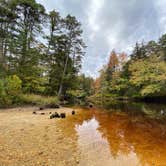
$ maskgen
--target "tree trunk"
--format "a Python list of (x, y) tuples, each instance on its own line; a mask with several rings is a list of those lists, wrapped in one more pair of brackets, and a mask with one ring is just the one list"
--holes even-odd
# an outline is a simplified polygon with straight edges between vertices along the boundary
[(0, 65), (3, 66), (4, 66), (4, 61), (3, 48), (3, 39), (0, 39)]
[(69, 54), (66, 59), (66, 60), (63, 72), (61, 81), (58, 93), (58, 97), (61, 97), (62, 92), (63, 88), (63, 82), (64, 78), (67, 68), (69, 56)]

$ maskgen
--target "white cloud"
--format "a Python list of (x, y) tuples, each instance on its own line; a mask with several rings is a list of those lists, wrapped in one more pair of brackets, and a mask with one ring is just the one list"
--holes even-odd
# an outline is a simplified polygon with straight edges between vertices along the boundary
[(91, 0), (90, 3), (88, 11), (88, 21), (89, 25), (92, 30), (92, 31), (96, 32), (99, 31), (100, 27), (100, 24), (97, 19), (98, 15), (98, 14), (102, 8), (102, 7), (104, 4), (104, 0)]
[(57, 10), (64, 16), (69, 13), (77, 17), (77, 19), (81, 21), (84, 33), (84, 39), (88, 47), (87, 50), (86, 56), (83, 61), (83, 66), (82, 71), (88, 75), (92, 75), (94, 76), (98, 75), (98, 72), (103, 65), (107, 61), (110, 51), (114, 48), (118, 51), (125, 51), (130, 53), (133, 47), (137, 41), (142, 41), (157, 40), (161, 34), (166, 32), (166, 12), (165, 8), (166, 4), (166, 0), (107, 0), (53, 0), (36, 0), (42, 3), (48, 10), (55, 9)]
[(161, 28), (160, 31), (160, 35), (163, 35), (161, 34), (166, 33), (166, 9), (165, 11), (166, 1), (164, 0), (156, 0), (155, 2), (157, 10), (157, 12), (159, 16), (160, 28)]

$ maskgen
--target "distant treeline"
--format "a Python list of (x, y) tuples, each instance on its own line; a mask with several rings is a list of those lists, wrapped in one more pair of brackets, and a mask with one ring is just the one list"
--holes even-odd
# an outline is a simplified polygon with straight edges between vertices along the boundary
[(58, 12), (54, 10), (48, 13), (46, 12), (45, 7), (33, 0), (1, 0), (0, 3), (0, 104), (17, 102), (16, 97), (22, 93), (30, 94), (30, 93), (42, 95), (55, 96), (62, 98), (75, 96), (79, 96), (83, 97), (90, 93), (89, 86), (90, 88), (93, 79), (83, 76), (85, 75), (78, 76), (81, 66), (81, 60), (85, 53), (85, 43), (83, 42), (81, 24), (74, 16), (68, 15), (66, 17), (62, 18)]
[(115, 50), (112, 51), (110, 57), (108, 64), (104, 66), (100, 73), (100, 77), (96, 79), (94, 86), (95, 86), (95, 94), (89, 98), (94, 102), (98, 102), (99, 104), (108, 103), (113, 100), (117, 99), (118, 100), (126, 100), (131, 99), (147, 101), (162, 101), (166, 100), (166, 35), (163, 35), (157, 42), (151, 41), (145, 44), (144, 42), (140, 43), (136, 43), (135, 47), (130, 56), (125, 53), (116, 53)]

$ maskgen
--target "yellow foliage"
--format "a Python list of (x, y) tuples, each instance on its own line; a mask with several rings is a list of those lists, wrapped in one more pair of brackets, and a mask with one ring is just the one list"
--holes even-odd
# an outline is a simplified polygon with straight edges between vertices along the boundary
[(165, 61), (161, 61), (156, 57), (158, 56), (151, 56), (150, 58), (138, 60), (130, 65), (129, 68), (130, 73), (131, 71), (130, 83), (135, 86), (137, 87), (141, 87), (141, 95), (144, 96), (148, 94), (158, 93), (162, 93), (163, 88), (166, 83), (166, 63)]

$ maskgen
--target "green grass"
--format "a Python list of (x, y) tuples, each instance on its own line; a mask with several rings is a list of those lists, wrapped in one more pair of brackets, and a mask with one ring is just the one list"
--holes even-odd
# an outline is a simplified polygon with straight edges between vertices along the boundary
[(21, 94), (21, 99), (24, 104), (28, 104), (39, 105), (44, 105), (42, 106), (49, 105), (58, 105), (59, 103), (58, 98), (56, 97), (44, 96), (32, 94), (23, 94), (22, 96)]

